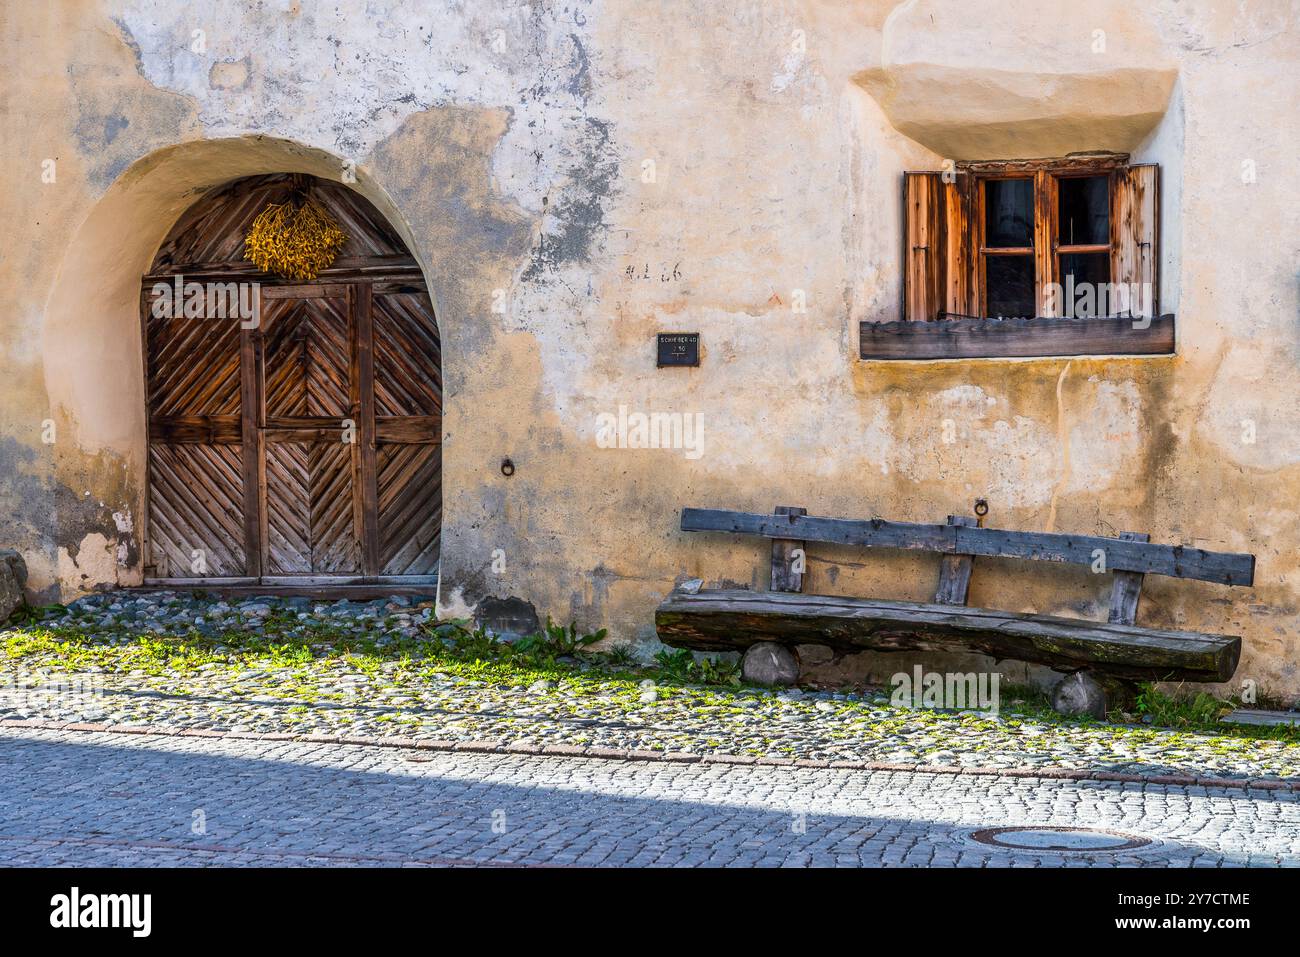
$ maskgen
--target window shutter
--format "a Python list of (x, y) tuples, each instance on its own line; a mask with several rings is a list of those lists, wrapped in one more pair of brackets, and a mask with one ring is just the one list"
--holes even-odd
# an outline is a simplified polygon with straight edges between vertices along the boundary
[(904, 172), (905, 234), (904, 319), (910, 321), (930, 321), (936, 319), (942, 307), (941, 292), (945, 287), (945, 263), (943, 186), (940, 172)]
[(945, 311), (952, 317), (969, 317), (977, 315), (979, 298), (976, 286), (976, 269), (977, 257), (974, 250), (973, 213), (975, 178), (967, 172), (957, 172), (954, 182), (945, 184), (946, 235)]
[(1137, 298), (1130, 296), (1129, 309), (1120, 313), (1131, 315), (1147, 313), (1152, 317), (1159, 317), (1159, 167), (1155, 164), (1138, 164), (1116, 171), (1114, 196), (1111, 220), (1113, 231), (1111, 275), (1113, 283), (1125, 285)]
[(972, 178), (966, 173), (949, 174), (956, 182), (946, 183), (941, 172), (906, 172), (904, 176), (905, 232), (904, 319), (911, 321), (934, 321), (949, 313), (959, 316), (972, 314), (974, 260), (969, 239), (970, 205), (969, 184)]

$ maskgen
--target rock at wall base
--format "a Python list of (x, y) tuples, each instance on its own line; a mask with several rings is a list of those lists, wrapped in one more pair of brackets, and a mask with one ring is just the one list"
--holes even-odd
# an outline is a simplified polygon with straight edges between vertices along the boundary
[(17, 551), (10, 549), (0, 549), (0, 623), (6, 621), (14, 611), (25, 604), (24, 589), (27, 578), (27, 570), (24, 560)]
[(800, 644), (795, 647), (795, 654), (801, 668), (808, 669), (828, 665), (834, 661), (836, 655), (833, 649), (828, 646), (819, 644)]
[(504, 598), (490, 596), (482, 599), (475, 609), (475, 620), (480, 627), (499, 638), (508, 640), (541, 632), (541, 625), (535, 607), (529, 602), (513, 596)]
[(1063, 678), (1052, 690), (1051, 703), (1054, 710), (1063, 715), (1090, 715), (1100, 720), (1106, 717), (1106, 694), (1101, 684), (1085, 672), (1077, 672)]
[(742, 663), (742, 674), (745, 680), (757, 684), (769, 686), (790, 686), (795, 684), (799, 676), (799, 665), (793, 654), (781, 645), (773, 642), (760, 642), (750, 646), (746, 651)]

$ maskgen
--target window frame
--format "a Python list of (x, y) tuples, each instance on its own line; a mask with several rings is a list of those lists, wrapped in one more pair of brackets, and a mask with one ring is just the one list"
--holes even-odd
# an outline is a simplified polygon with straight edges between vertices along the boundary
[[(958, 163), (955, 170), (971, 176), (976, 199), (975, 224), (979, 239), (976, 250), (979, 257), (977, 282), (980, 301), (979, 315), (971, 318), (998, 319), (989, 314), (987, 302), (987, 255), (1031, 255), (1034, 261), (1036, 314), (1033, 319), (1054, 318), (1046, 296), (1048, 284), (1062, 282), (1061, 255), (1101, 253), (1113, 258), (1119, 239), (1116, 221), (1116, 172), (1128, 165), (1128, 155), (1116, 154), (1097, 157), (1057, 160), (1016, 161), (1012, 163), (990, 162)], [(1062, 244), (1059, 201), (1061, 180), (1102, 177), (1107, 179), (1108, 237), (1106, 244)], [(985, 199), (988, 181), (1031, 180), (1034, 218), (1030, 247), (987, 247)]]
[[(904, 175), (903, 202), (904, 302), (899, 322), (861, 322), (860, 357), (865, 360), (902, 359), (1022, 358), (1088, 355), (1171, 355), (1175, 352), (1174, 316), (1158, 313), (1159, 222), (1159, 170), (1154, 164), (1132, 164), (1127, 153), (1084, 153), (1061, 158), (957, 162), (940, 171)], [(1060, 283), (1062, 255), (1105, 252), (1110, 258), (1109, 278), (1112, 283), (1130, 282), (1134, 271), (1151, 284), (1152, 316), (1112, 315), (1083, 319), (1052, 315), (1047, 292), (1050, 283)], [(1000, 248), (992, 253), (986, 243), (985, 182), (1008, 179), (1029, 179), (1033, 181), (1034, 217), (1031, 247)], [(1062, 179), (1107, 176), (1109, 231), (1106, 244), (1061, 244), (1059, 198)], [(987, 318), (987, 256), (1009, 254), (1032, 255), (1034, 262), (1036, 316), (1024, 319)], [(923, 256), (941, 275), (923, 274), (925, 288), (907, 288), (916, 271), (910, 256)], [(917, 205), (907, 177), (929, 177), (925, 202)], [(954, 298), (967, 309), (951, 310)], [(1147, 203), (1135, 217), (1134, 207)]]

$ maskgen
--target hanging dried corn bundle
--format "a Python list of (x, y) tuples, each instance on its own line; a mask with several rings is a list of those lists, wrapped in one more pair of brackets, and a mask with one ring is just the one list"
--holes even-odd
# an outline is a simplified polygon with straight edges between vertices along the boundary
[(303, 191), (284, 203), (268, 205), (253, 222), (245, 241), (245, 258), (262, 270), (295, 280), (311, 280), (316, 278), (321, 270), (331, 265), (348, 237), (324, 208)]

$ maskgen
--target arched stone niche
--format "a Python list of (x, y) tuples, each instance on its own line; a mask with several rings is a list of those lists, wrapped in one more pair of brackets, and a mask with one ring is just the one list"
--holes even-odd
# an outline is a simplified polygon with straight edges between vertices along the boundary
[[(134, 584), (140, 580), (139, 549), (130, 547), (131, 537), (143, 526), (147, 460), (143, 365), (140, 326), (140, 283), (164, 237), (184, 211), (211, 188), (234, 179), (263, 173), (300, 172), (338, 181), (343, 177), (344, 159), (322, 150), (266, 135), (194, 141), (160, 149), (138, 160), (110, 186), (69, 240), (46, 306), (42, 342), (45, 386), (59, 436), (53, 468), (64, 476), (78, 476), (77, 488), (84, 487), (88, 461), (108, 462), (118, 477), (101, 489), (87, 489), (86, 495), (110, 499), (121, 538), (115, 549), (98, 531), (79, 557), (78, 567), (64, 569), (62, 556), (58, 575), (64, 595), (105, 583)], [(361, 169), (350, 186), (366, 197), (391, 224), (421, 264), (436, 309), (437, 290), (409, 226), (387, 193)]]

